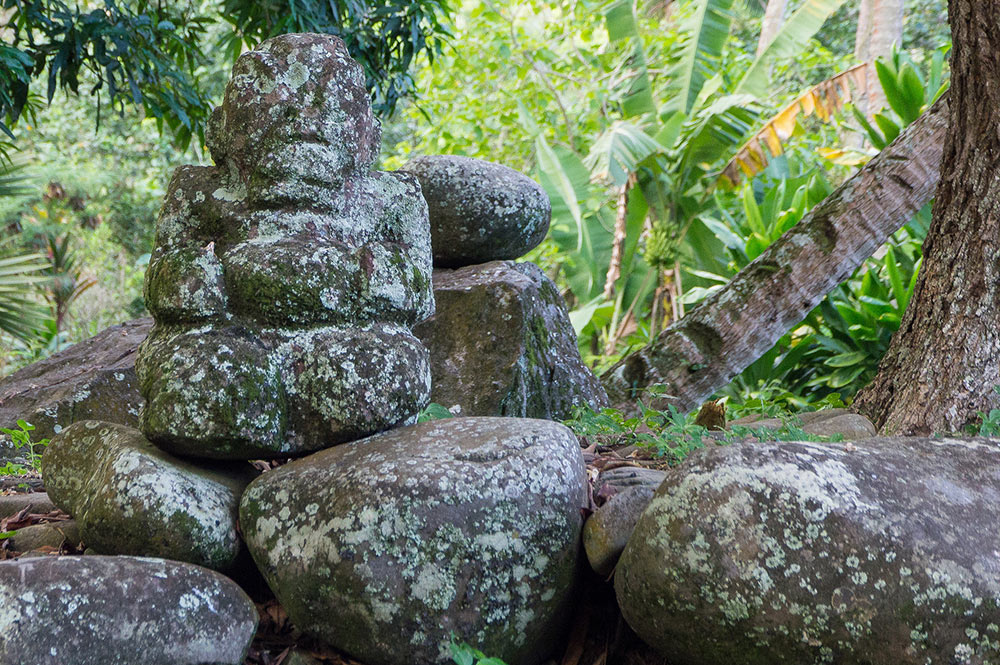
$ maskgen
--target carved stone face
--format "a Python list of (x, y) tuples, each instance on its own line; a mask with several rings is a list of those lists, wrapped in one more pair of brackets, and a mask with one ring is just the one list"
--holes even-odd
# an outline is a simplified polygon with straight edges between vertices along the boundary
[(368, 171), (377, 159), (381, 129), (372, 112), (362, 67), (350, 58), (342, 40), (331, 35), (299, 34), (273, 38), (240, 57), (234, 66), (232, 79), (227, 86), (223, 103), (213, 114), (209, 129), (208, 143), (216, 163), (234, 171), (247, 186), (251, 200), (301, 200), (317, 196), (317, 188), (341, 186), (351, 175)]

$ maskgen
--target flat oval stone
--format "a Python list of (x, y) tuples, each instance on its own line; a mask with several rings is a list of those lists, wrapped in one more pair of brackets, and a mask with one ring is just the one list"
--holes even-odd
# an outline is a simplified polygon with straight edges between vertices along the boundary
[(256, 629), (258, 614), (250, 598), (231, 580), (206, 568), (162, 559), (98, 556), (61, 556), (24, 559), (0, 562), (0, 597), (4, 598), (0, 611), (0, 663), (42, 665), (111, 665), (115, 664), (170, 665), (242, 665)]
[(540, 243), (547, 233), (551, 217), (551, 206), (548, 196), (541, 186), (523, 174), (500, 164), (459, 156), (438, 155), (418, 157), (400, 169), (417, 177), (428, 205), (431, 228), (434, 267), (455, 268), (497, 260), (520, 258)]

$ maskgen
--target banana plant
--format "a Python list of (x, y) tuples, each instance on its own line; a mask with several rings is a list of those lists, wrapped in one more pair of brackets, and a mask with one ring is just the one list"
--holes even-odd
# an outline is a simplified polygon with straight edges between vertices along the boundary
[[(640, 314), (652, 322), (645, 332), (651, 338), (664, 315), (652, 316), (664, 292), (674, 304), (674, 312), (682, 313), (680, 267), (685, 262), (701, 263), (720, 248), (713, 234), (698, 220), (713, 206), (711, 174), (717, 171), (719, 162), (730, 158), (759, 124), (764, 111), (756, 99), (766, 93), (766, 67), (773, 59), (800, 51), (824, 22), (846, 0), (806, 0), (741, 79), (728, 87), (720, 74), (725, 45), (733, 22), (733, 0), (686, 0), (680, 11), (685, 18), (678, 28), (684, 36), (664, 86), (653, 89), (648, 55), (636, 15), (634, 0), (611, 0), (604, 11), (610, 46), (626, 54), (629, 77), (620, 98), (618, 116), (609, 119), (605, 131), (593, 140), (585, 158), (563, 147), (549, 145), (543, 134), (536, 135), (538, 177), (554, 202), (551, 238), (572, 260), (566, 276), (578, 305), (574, 313), (575, 326), (586, 335), (602, 335), (607, 343), (621, 338), (624, 326), (635, 325)], [(613, 289), (602, 289), (609, 275), (614, 279)], [(626, 202), (617, 211), (614, 202)]]

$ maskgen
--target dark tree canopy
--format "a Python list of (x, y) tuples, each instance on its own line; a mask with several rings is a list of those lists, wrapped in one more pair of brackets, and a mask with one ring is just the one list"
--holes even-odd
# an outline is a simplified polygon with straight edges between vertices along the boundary
[[(411, 84), (408, 71), (414, 57), (422, 51), (433, 57), (446, 31), (438, 20), (447, 10), (447, 0), (218, 0), (211, 2), (148, 0), (99, 0), (89, 8), (59, 0), (0, 0), (0, 32), (5, 40), (0, 46), (0, 129), (13, 139), (12, 126), (41, 102), (40, 88), (44, 87), (44, 97), (49, 103), (58, 88), (77, 94), (84, 80), (97, 101), (98, 121), (103, 105), (119, 109), (133, 103), (169, 128), (182, 146), (196, 136), (203, 141), (205, 125), (211, 106), (199, 71), (211, 61), (203, 51), (218, 47), (235, 60), (244, 44), (251, 47), (271, 36), (291, 32), (318, 32), (340, 36), (365, 70), (377, 113), (387, 117)], [(209, 27), (223, 20), (231, 25), (218, 44), (210, 44)]]

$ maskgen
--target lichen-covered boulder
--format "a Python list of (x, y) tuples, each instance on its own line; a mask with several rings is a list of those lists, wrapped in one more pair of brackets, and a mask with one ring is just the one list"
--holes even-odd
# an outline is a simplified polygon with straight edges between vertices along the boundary
[(349, 58), (343, 42), (332, 35), (299, 34), (272, 38), (237, 60), (221, 106), (212, 113), (207, 140), (216, 166), (177, 168), (165, 197), (145, 286), (146, 302), (157, 324), (140, 350), (136, 368), (145, 405), (140, 425), (145, 435), (163, 449), (180, 454), (221, 459), (267, 458), (305, 453), (410, 422), (429, 399), (430, 373), (426, 351), (409, 330), (434, 312), (428, 211), (414, 175), (372, 172), (381, 130), (371, 111), (361, 66)]
[[(32, 433), (33, 440), (49, 438), (75, 421), (95, 418), (137, 427), (142, 403), (134, 368), (137, 347), (152, 328), (153, 322), (147, 317), (107, 328), (90, 339), (78, 343), (43, 360), (31, 364), (0, 381), (0, 427), (15, 427), (16, 420), (24, 419), (36, 428)], [(5, 456), (5, 448), (0, 443), (0, 460)]]
[(975, 664), (1000, 663), (1000, 530), (996, 529), (995, 509), (1000, 496), (1000, 441), (986, 440), (877, 438), (851, 444), (787, 443), (748, 443), (702, 450), (669, 474), (639, 521), (616, 569), (615, 587), (623, 615), (636, 632), (672, 662), (700, 665), (816, 664), (861, 665)]
[(577, 569), (581, 513), (586, 497), (584, 463), (577, 439), (565, 426), (548, 421), (495, 418), (454, 418), (402, 428), (322, 451), (264, 474), (247, 488), (239, 510), (243, 533), (255, 561), (296, 626), (371, 665), (416, 665), (448, 662), (451, 631), (489, 654), (520, 665), (539, 663), (556, 648)]
[(125, 664), (162, 665), (242, 665), (255, 632), (258, 618), (254, 604), (234, 582), (211, 570), (179, 562), (145, 558), (94, 556), (64, 556), (35, 558), (0, 562), (0, 597), (4, 598), (0, 611), (0, 663), (42, 665), (102, 665)]
[(459, 414), (557, 419), (571, 418), (574, 405), (589, 405), (596, 408), (607, 405), (607, 396), (599, 381), (582, 361), (565, 303), (555, 284), (535, 264), (504, 261), (452, 270), (435, 270), (433, 277), (437, 310), (434, 316), (414, 328), (415, 333), (430, 351), (433, 381), (430, 401), (449, 407), (459, 405)]
[(45, 456), (44, 477), (49, 496), (56, 505), (76, 519), (82, 539), (88, 546), (101, 553), (154, 556), (188, 562), (220, 570), (232, 569), (243, 546), (237, 530), (238, 503), (244, 488), (257, 474), (249, 464), (194, 465), (155, 448), (137, 429), (95, 421), (82, 421), (72, 425), (51, 441)]
[(482, 160), (458, 156), (436, 155), (416, 157), (399, 170), (417, 176), (429, 208), (434, 262), (435, 267), (454, 268), (500, 260), (520, 258), (540, 243), (547, 233), (551, 217), (551, 206), (548, 196), (541, 186), (526, 176), (506, 166)]

